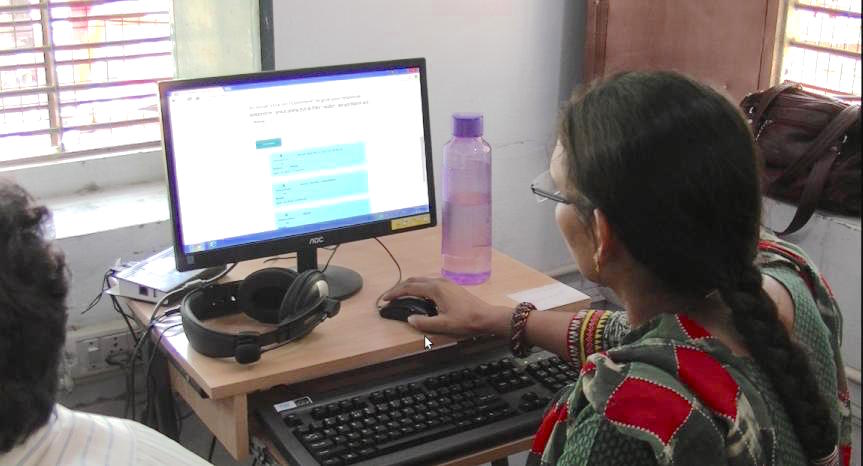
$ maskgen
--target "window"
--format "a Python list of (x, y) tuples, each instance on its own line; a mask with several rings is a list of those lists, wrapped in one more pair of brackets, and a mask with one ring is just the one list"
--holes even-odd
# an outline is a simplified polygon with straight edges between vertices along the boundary
[(794, 81), (803, 84), (806, 88), (852, 102), (859, 102), (861, 95), (861, 4), (859, 0), (797, 0), (791, 2), (786, 27), (786, 44), (782, 65), (780, 81)]
[(161, 139), (156, 81), (174, 78), (175, 68), (171, 30), (170, 0), (99, 0), (77, 1), (43, 0), (0, 0), (0, 166), (32, 161), (53, 160), (91, 154), (159, 148)]

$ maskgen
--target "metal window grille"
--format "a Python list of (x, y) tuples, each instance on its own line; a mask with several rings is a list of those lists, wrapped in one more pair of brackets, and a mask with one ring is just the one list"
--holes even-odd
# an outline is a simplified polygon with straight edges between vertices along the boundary
[(49, 0), (0, 0), (0, 166), (38, 161), (52, 161), (84, 155), (157, 148), (161, 141), (156, 81), (173, 78), (175, 74), (169, 0), (93, 0), (71, 1)]
[(796, 0), (791, 3), (786, 25), (786, 46), (783, 56), (781, 80), (798, 82), (808, 89), (851, 102), (860, 102), (861, 96), (861, 0)]

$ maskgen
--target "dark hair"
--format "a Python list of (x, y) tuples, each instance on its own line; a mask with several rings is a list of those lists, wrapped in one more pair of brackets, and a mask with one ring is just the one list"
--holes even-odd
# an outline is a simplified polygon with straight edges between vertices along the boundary
[(50, 216), (48, 208), (32, 205), (28, 193), (19, 186), (0, 180), (0, 453), (6, 452), (44, 424), (53, 410), (58, 383), (58, 367), (65, 336), (67, 282), (64, 256), (54, 250), (44, 236), (44, 229)]
[[(632, 256), (655, 275), (671, 291), (690, 298), (702, 297), (716, 289), (732, 311), (733, 322), (753, 357), (769, 377), (787, 411), (806, 455), (811, 459), (821, 458), (833, 452), (838, 436), (827, 405), (819, 391), (805, 351), (792, 341), (778, 318), (776, 306), (762, 288), (762, 276), (753, 263), (757, 250), (761, 218), (760, 164), (748, 126), (737, 107), (713, 89), (672, 72), (628, 72), (595, 84), (582, 95), (575, 95), (562, 112), (560, 137), (567, 156), (568, 180), (576, 194), (587, 198), (593, 206), (600, 209)], [(575, 204), (581, 218), (590, 220), (592, 216), (580, 202)]]

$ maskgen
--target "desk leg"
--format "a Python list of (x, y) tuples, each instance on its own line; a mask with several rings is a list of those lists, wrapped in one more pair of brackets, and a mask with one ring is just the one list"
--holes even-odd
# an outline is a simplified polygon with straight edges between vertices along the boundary
[(168, 368), (172, 388), (181, 396), (234, 459), (238, 461), (243, 461), (249, 457), (249, 436), (247, 399), (245, 394), (217, 400), (202, 398), (198, 393), (172, 365)]

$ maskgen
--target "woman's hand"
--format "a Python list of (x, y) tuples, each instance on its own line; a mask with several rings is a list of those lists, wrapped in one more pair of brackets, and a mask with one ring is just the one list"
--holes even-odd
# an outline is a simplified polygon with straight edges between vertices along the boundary
[(421, 332), (461, 336), (487, 334), (492, 334), (508, 337), (511, 317), (513, 310), (502, 306), (494, 306), (476, 297), (460, 286), (442, 278), (430, 278), (412, 277), (398, 285), (384, 295), (383, 299), (388, 301), (403, 296), (413, 296), (427, 298), (435, 301), (439, 315), (432, 317), (413, 315), (408, 318), (408, 323)]

